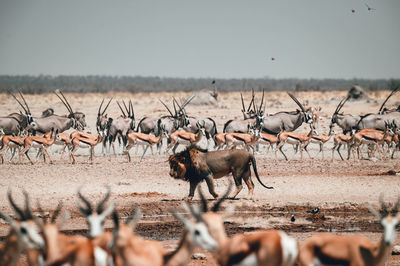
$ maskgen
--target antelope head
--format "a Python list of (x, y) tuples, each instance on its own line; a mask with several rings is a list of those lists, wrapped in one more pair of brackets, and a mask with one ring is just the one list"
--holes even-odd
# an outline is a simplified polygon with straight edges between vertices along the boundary
[(96, 127), (98, 133), (103, 132), (106, 130), (108, 120), (107, 115), (105, 113), (111, 102), (113, 98), (111, 98), (103, 110), (101, 110), (102, 106), (104, 102), (104, 97), (99, 107), (97, 116)]
[(86, 218), (88, 224), (89, 230), (89, 236), (92, 238), (96, 237), (102, 234), (104, 230), (103, 227), (106, 217), (111, 214), (114, 208), (114, 203), (109, 204), (105, 210), (104, 207), (105, 203), (107, 202), (110, 196), (111, 192), (109, 187), (107, 187), (107, 192), (103, 199), (98, 203), (96, 210), (93, 209), (92, 205), (82, 194), (80, 188), (78, 191), (78, 197), (82, 200), (86, 207), (83, 206), (78, 203), (78, 207), (81, 212)]
[(13, 199), (11, 189), (8, 192), (8, 198), (11, 205), (17, 217), (16, 221), (12, 219), (9, 216), (0, 212), (0, 217), (9, 223), (13, 231), (17, 234), (19, 241), (22, 245), (23, 248), (30, 249), (43, 249), (45, 244), (44, 239), (40, 236), (38, 228), (42, 228), (36, 217), (32, 214), (29, 203), (29, 197), (26, 191), (24, 191), (25, 203), (25, 209), (23, 210), (16, 205)]
[(205, 121), (203, 120), (199, 121), (196, 123), (196, 125), (198, 129), (204, 137), (206, 135), (205, 126)]
[(199, 208), (195, 208), (187, 203), (185, 202), (184, 206), (186, 210), (188, 210), (194, 220), (189, 220), (184, 217), (175, 210), (171, 211), (175, 218), (183, 223), (184, 227), (187, 231), (190, 241), (201, 248), (208, 251), (213, 251), (217, 249), (218, 244), (210, 234), (207, 223), (205, 221)]
[(333, 126), (333, 124), (337, 123), (337, 119), (338, 115), (339, 112), (346, 102), (350, 97), (348, 95), (346, 98), (340, 101), (333, 114), (331, 120), (330, 127), (330, 131), (332, 130)]
[[(67, 109), (69, 113), (67, 116), (69, 118), (74, 119), (74, 123), (73, 127), (78, 130), (84, 130), (84, 129), (87, 125), (85, 119), (85, 114), (81, 112), (74, 112), (71, 106), (64, 95), (61, 91), (58, 90), (54, 92), (56, 96), (57, 96)], [(60, 95), (58, 94), (59, 92), (60, 94)]]
[(384, 230), (383, 237), (384, 245), (389, 246), (393, 245), (394, 241), (395, 241), (397, 232), (396, 231), (396, 226), (399, 224), (400, 220), (400, 213), (398, 213), (398, 209), (400, 204), (400, 197), (398, 197), (398, 199), (391, 211), (392, 212), (389, 212), (386, 205), (383, 200), (383, 194), (381, 194), (379, 198), (379, 201), (381, 205), (381, 211), (379, 212), (374, 209), (371, 205), (368, 206), (371, 213), (376, 216), (379, 220)]

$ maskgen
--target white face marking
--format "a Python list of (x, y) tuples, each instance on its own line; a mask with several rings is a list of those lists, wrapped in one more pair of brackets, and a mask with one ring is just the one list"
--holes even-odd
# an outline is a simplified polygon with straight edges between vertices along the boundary
[(383, 218), (381, 221), (381, 223), (384, 229), (384, 233), (383, 237), (384, 243), (385, 245), (390, 246), (394, 243), (396, 236), (397, 232), (396, 231), (396, 227), (399, 222), (400, 218), (399, 214), (398, 216), (395, 217), (391, 217), (391, 219), (388, 219), (388, 217)]
[(290, 237), (285, 233), (281, 231), (279, 233), (281, 238), (281, 242), (282, 252), (283, 259), (282, 266), (289, 266), (294, 265), (295, 262), (298, 254), (298, 248), (296, 240), (291, 237)]
[(194, 225), (189, 232), (191, 234), (193, 242), (201, 248), (208, 251), (212, 251), (216, 249), (217, 247), (217, 243), (212, 237), (209, 233), (208, 229), (205, 225), (204, 223), (195, 223)]
[(42, 248), (44, 245), (44, 241), (37, 231), (35, 227), (34, 226), (30, 226), (26, 221), (22, 221), (19, 229), (21, 236), (21, 241), (24, 246), (29, 249), (33, 249)]
[(92, 215), (87, 216), (87, 222), (89, 227), (89, 231), (90, 237), (96, 237), (102, 234), (103, 232), (103, 228), (104, 218), (96, 213), (90, 214)]
[(102, 249), (98, 247), (95, 247), (94, 249), (95, 265), (98, 266), (106, 266), (107, 264), (107, 257), (108, 257), (106, 252)]

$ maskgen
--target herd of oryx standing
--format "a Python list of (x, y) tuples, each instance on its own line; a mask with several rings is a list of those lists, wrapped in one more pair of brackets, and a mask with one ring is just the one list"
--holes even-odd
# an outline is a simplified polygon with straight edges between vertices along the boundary
[[(265, 115), (264, 90), (259, 106), (256, 102), (254, 90), (247, 109), (241, 93), (243, 119), (235, 119), (225, 122), (222, 132), (218, 132), (215, 121), (209, 117), (195, 117), (188, 115), (185, 108), (194, 97), (179, 103), (174, 97), (172, 103), (173, 109), (160, 100), (167, 110), (169, 114), (158, 118), (144, 117), (139, 120), (135, 120), (134, 107), (130, 99), (126, 104), (124, 100), (117, 103), (121, 111), (121, 116), (114, 118), (108, 117), (106, 112), (113, 98), (104, 105), (104, 98), (99, 107), (96, 124), (97, 134), (83, 132), (86, 126), (85, 113), (74, 111), (62, 92), (54, 92), (68, 110), (68, 115), (56, 115), (51, 108), (44, 111), (41, 117), (33, 117), (23, 94), (19, 92), (19, 98), (10, 93), (22, 108), (24, 112), (14, 113), (0, 117), (0, 162), (4, 163), (4, 154), (10, 150), (10, 162), (19, 150), (19, 162), (22, 163), (25, 155), (32, 164), (28, 151), (32, 148), (38, 149), (37, 158), (40, 154), (46, 162), (46, 155), (51, 163), (52, 161), (47, 148), (53, 145), (61, 145), (63, 154), (68, 147), (71, 162), (75, 163), (75, 152), (80, 148), (90, 148), (90, 159), (93, 163), (94, 147), (102, 142), (102, 153), (110, 152), (112, 147), (115, 156), (116, 152), (115, 144), (116, 140), (123, 145), (123, 151), (130, 162), (130, 149), (135, 146), (144, 146), (144, 154), (149, 146), (152, 153), (155, 145), (159, 154), (166, 141), (165, 153), (175, 153), (179, 145), (187, 146), (199, 144), (203, 139), (207, 143), (205, 149), (210, 150), (230, 149), (240, 147), (260, 151), (260, 145), (266, 145), (268, 150), (272, 148), (277, 159), (279, 151), (288, 160), (282, 148), (287, 144), (293, 145), (295, 155), (299, 151), (302, 160), (304, 150), (311, 159), (307, 148), (312, 144), (319, 145), (319, 151), (324, 159), (324, 145), (333, 138), (332, 161), (336, 151), (342, 160), (344, 159), (340, 151), (340, 147), (347, 147), (347, 160), (353, 155), (354, 159), (364, 157), (361, 146), (366, 144), (368, 157), (375, 156), (375, 150), (379, 151), (382, 159), (390, 156), (393, 160), (395, 153), (399, 148), (400, 120), (400, 109), (390, 110), (383, 107), (387, 101), (400, 88), (394, 88), (376, 114), (356, 115), (339, 113), (349, 97), (342, 99), (332, 115), (328, 134), (321, 134), (317, 132), (320, 109), (302, 104), (291, 93), (287, 93), (300, 108), (295, 111), (283, 111), (273, 114)], [(310, 126), (309, 132), (303, 133), (294, 132), (304, 123)], [(336, 133), (332, 128), (335, 124), (341, 128), (344, 133)], [(69, 129), (76, 129), (71, 133), (65, 133)]]

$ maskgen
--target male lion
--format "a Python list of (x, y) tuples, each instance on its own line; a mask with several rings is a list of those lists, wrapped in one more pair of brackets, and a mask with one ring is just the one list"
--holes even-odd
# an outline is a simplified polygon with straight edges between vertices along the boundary
[(249, 190), (247, 198), (251, 199), (253, 195), (254, 185), (251, 179), (251, 175), (250, 164), (252, 164), (254, 173), (261, 185), (268, 189), (273, 189), (273, 187), (268, 187), (262, 183), (258, 175), (255, 158), (252, 154), (244, 150), (224, 150), (207, 152), (206, 150), (201, 150), (194, 146), (190, 146), (185, 150), (169, 157), (170, 171), (170, 176), (176, 179), (181, 179), (190, 182), (190, 189), (188, 199), (190, 200), (193, 198), (196, 187), (201, 181), (205, 179), (210, 193), (214, 198), (218, 198), (219, 195), (215, 192), (214, 187), (213, 179), (217, 179), (232, 173), (236, 187), (236, 191), (232, 193), (232, 198), (235, 198), (242, 188), (242, 179), (244, 180)]

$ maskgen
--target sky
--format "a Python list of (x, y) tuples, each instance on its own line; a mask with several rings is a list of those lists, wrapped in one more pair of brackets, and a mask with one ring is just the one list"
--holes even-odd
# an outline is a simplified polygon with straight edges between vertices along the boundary
[[(248, 0), (162, 0), (158, 1), (146, 0), (0, 0), (0, 75), (72, 75), (153, 76), (187, 78), (306, 78), (364, 78), (368, 79), (387, 78), (400, 78), (400, 0), (333, 0), (329, 1), (317, 0)], [(369, 12), (365, 4), (375, 9)]]

